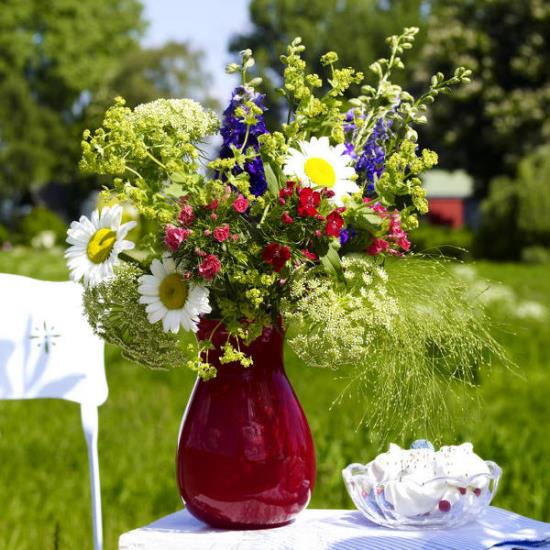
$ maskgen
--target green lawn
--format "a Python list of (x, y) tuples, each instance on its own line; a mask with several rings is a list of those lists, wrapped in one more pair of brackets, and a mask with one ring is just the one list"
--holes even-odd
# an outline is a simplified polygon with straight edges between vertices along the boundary
[[(34, 401), (30, 402), (0, 402), (0, 546), (3, 550), (42, 549), (91, 549), (89, 489), (85, 447), (77, 405), (58, 401)], [(119, 534), (176, 510), (181, 506), (175, 484), (174, 461), (178, 427), (193, 381), (193, 374), (184, 370), (153, 372), (127, 363), (114, 348), (107, 348), (107, 369), (110, 397), (100, 411), (100, 434), (99, 445), (106, 549), (116, 549)], [(445, 438), (449, 443), (471, 440), (482, 457), (494, 459), (504, 468), (504, 476), (495, 504), (541, 520), (550, 521), (550, 473), (547, 466), (550, 458), (550, 321), (521, 320), (502, 312), (500, 336), (521, 369), (517, 372), (496, 369), (484, 376), (481, 386), (482, 406), (477, 422), (462, 426)], [(351, 402), (329, 411), (337, 386), (333, 373), (304, 368), (293, 356), (287, 355), (289, 375), (310, 420), (317, 447), (319, 473), (312, 507), (351, 507), (339, 476), (341, 468), (351, 461), (368, 461), (375, 452), (366, 429), (357, 429)], [(515, 291), (517, 300), (537, 301), (550, 309), (550, 272), (549, 267), (483, 263), (476, 266), (479, 273), (493, 280), (500, 280)], [(0, 272), (18, 273), (51, 280), (65, 279), (67, 275), (60, 253), (16, 250), (0, 253)]]

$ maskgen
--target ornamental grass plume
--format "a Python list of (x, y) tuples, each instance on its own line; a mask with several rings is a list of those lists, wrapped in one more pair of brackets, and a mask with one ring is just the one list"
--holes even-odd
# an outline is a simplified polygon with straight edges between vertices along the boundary
[(468, 285), (454, 274), (450, 264), (426, 259), (396, 259), (389, 261), (382, 267), (358, 255), (343, 262), (345, 284), (337, 286), (306, 277), (293, 285), (294, 299), (285, 303), (285, 312), (290, 321), (288, 344), (306, 364), (339, 370), (347, 383), (337, 402), (350, 397), (359, 398), (364, 405), (362, 417), (374, 439), (406, 441), (413, 435), (423, 434), (436, 440), (460, 415), (455, 405), (459, 395), (462, 403), (471, 401), (475, 396), (467, 389), (476, 386), (481, 369), (495, 363), (511, 364), (504, 351), (490, 333), (491, 325), (478, 299), (473, 299)]

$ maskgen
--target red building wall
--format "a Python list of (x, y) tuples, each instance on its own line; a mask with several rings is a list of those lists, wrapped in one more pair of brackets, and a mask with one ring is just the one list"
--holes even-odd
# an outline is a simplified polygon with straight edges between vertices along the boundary
[(464, 199), (460, 198), (429, 198), (429, 211), (428, 216), (431, 222), (435, 224), (447, 225), (453, 228), (461, 228), (464, 224), (465, 210)]

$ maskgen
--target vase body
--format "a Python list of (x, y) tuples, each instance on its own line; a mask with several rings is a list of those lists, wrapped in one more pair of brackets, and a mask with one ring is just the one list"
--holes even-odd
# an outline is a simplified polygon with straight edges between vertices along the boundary
[(217, 376), (209, 381), (197, 380), (183, 418), (180, 430), (177, 457), (177, 480), (181, 496), (189, 512), (199, 519), (215, 527), (234, 529), (253, 529), (275, 527), (289, 523), (309, 502), (314, 485), (316, 469), (313, 441), (308, 423), (284, 370), (283, 359), (283, 331), (275, 328), (264, 329), (263, 335), (249, 345), (240, 348), (253, 358), (254, 365), (246, 369), (235, 363), (223, 364), (219, 362), (220, 348), (227, 340), (227, 335), (223, 329), (212, 332), (218, 323), (202, 320), (198, 335), (202, 340), (211, 336), (214, 347), (208, 353), (208, 361), (218, 369)]

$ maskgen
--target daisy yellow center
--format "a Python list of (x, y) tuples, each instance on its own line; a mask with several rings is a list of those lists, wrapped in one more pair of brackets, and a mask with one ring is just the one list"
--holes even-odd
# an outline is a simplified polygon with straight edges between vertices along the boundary
[(116, 232), (108, 228), (101, 228), (95, 232), (89, 241), (87, 247), (87, 255), (91, 262), (98, 264), (105, 262), (109, 257), (116, 241)]
[(186, 302), (188, 295), (188, 285), (181, 275), (177, 273), (173, 273), (166, 276), (159, 285), (159, 297), (162, 303), (166, 308), (171, 310), (176, 309), (181, 309)]
[(336, 174), (334, 169), (329, 162), (322, 158), (317, 157), (313, 157), (306, 160), (304, 167), (304, 171), (311, 182), (319, 186), (328, 187), (332, 187), (336, 182)]

